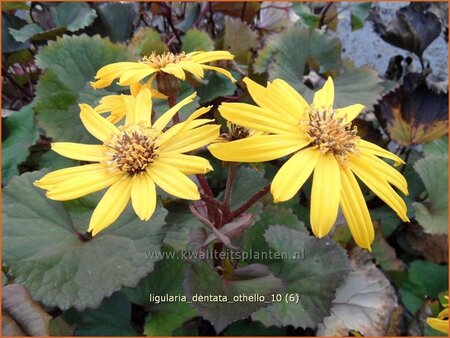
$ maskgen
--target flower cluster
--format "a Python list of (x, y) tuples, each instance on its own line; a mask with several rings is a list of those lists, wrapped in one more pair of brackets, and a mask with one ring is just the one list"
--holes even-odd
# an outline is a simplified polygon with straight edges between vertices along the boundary
[(405, 203), (393, 187), (404, 193), (408, 193), (406, 180), (400, 173), (380, 158), (392, 160), (397, 164), (404, 163), (399, 157), (376, 145), (361, 139), (351, 121), (365, 108), (358, 104), (342, 108), (334, 108), (334, 82), (329, 78), (310, 104), (285, 81), (278, 78), (264, 87), (248, 78), (242, 79), (256, 105), (244, 103), (223, 103), (219, 108), (220, 115), (228, 121), (229, 131), (227, 137), (219, 137), (220, 127), (211, 119), (199, 118), (212, 107), (203, 107), (195, 111), (184, 121), (175, 124), (178, 110), (195, 99), (195, 93), (176, 104), (153, 122), (152, 103), (153, 98), (169, 98), (169, 103), (179, 92), (179, 80), (185, 80), (186, 72), (202, 79), (205, 70), (213, 70), (236, 82), (229, 71), (205, 64), (212, 61), (233, 59), (233, 55), (223, 51), (152, 55), (135, 62), (121, 62), (108, 65), (99, 70), (92, 85), (95, 89), (107, 87), (117, 78), (119, 86), (130, 86), (130, 95), (112, 95), (102, 98), (99, 105), (93, 108), (86, 104), (80, 104), (80, 117), (87, 130), (102, 143), (97, 145), (58, 142), (52, 144), (52, 149), (63, 156), (93, 163), (52, 172), (35, 183), (39, 187), (47, 190), (47, 197), (56, 200), (70, 200), (109, 187), (93, 213), (88, 230), (95, 235), (115, 221), (131, 199), (133, 208), (141, 220), (149, 220), (156, 207), (156, 186), (179, 198), (197, 200), (201, 198), (198, 187), (188, 176), (194, 174), (203, 174), (213, 169), (205, 158), (185, 153), (207, 146), (216, 158), (230, 162), (262, 162), (289, 157), (273, 179), (270, 189), (275, 203), (285, 201), (294, 197), (311, 174), (312, 184), (310, 222), (313, 233), (319, 238), (328, 234), (336, 220), (340, 206), (355, 241), (359, 246), (369, 249), (374, 239), (374, 230), (369, 212), (357, 178), (397, 213), (403, 221), (408, 221)]

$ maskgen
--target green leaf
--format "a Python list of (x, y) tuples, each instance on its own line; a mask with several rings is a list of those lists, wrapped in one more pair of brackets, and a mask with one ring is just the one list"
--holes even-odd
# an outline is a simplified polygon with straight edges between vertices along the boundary
[(249, 64), (249, 55), (250, 49), (255, 48), (259, 45), (258, 37), (257, 33), (251, 30), (247, 23), (243, 22), (238, 18), (232, 18), (226, 15), (225, 22), (223, 48), (225, 50), (229, 50), (235, 57), (235, 61), (241, 64)]
[[(200, 104), (204, 104), (213, 100), (219, 97), (224, 96), (233, 95), (237, 87), (227, 78), (215, 72), (209, 72), (206, 76), (208, 83), (203, 85), (197, 89), (197, 93), (200, 99)], [(234, 73), (233, 76), (237, 76)]]
[(20, 285), (6, 285), (2, 289), (2, 310), (6, 312), (25, 332), (28, 336), (48, 336), (50, 333), (50, 321), (51, 317), (37, 302), (33, 300), (30, 294), (26, 288)]
[(439, 139), (435, 140), (434, 140), (423, 145), (423, 149), (426, 154), (435, 155), (439, 156), (442, 155), (447, 155), (448, 153), (448, 136), (445, 136)]
[(3, 183), (7, 182), (15, 175), (19, 173), (17, 166), (22, 162), (25, 161), (29, 154), (29, 147), (33, 145), (39, 138), (39, 133), (34, 121), (33, 105), (29, 104), (11, 115), (3, 122), (3, 129), (5, 137), (2, 143), (2, 179)]
[(319, 326), (316, 336), (348, 336), (351, 330), (355, 330), (365, 336), (382, 336), (387, 335), (387, 330), (390, 323), (390, 318), (393, 311), (397, 306), (397, 299), (395, 290), (387, 278), (370, 260), (370, 256), (365, 251), (366, 257), (359, 261), (351, 260), (355, 268), (345, 279), (342, 285), (337, 289), (335, 298), (332, 303), (331, 315), (327, 316)]
[(21, 10), (28, 10), (30, 9), (30, 5), (26, 3), (20, 2), (3, 2), (2, 5), (2, 11)]
[(90, 143), (95, 140), (86, 130), (80, 121), (78, 103), (87, 103), (95, 106), (100, 98), (111, 93), (105, 90), (93, 90), (88, 81), (92, 81), (98, 69), (107, 64), (128, 59), (129, 55), (125, 47), (113, 43), (98, 36), (90, 37), (86, 35), (64, 37), (44, 48), (37, 56), (37, 62), (40, 67), (46, 70), (45, 74), (40, 77), (36, 90), (36, 108), (38, 125), (46, 131), (47, 136), (59, 141)]
[[(308, 102), (312, 102), (314, 92), (303, 83), (303, 78), (311, 69), (321, 73), (332, 74), (335, 86), (335, 107), (343, 107), (357, 103), (369, 106), (376, 102), (382, 88), (380, 79), (375, 71), (366, 67), (356, 68), (349, 62), (343, 64), (341, 58), (341, 45), (338, 39), (330, 36), (318, 30), (295, 27), (269, 38), (265, 46), (259, 53), (254, 65), (255, 72), (259, 73), (268, 72), (270, 81), (279, 78), (286, 81), (300, 93)], [(316, 89), (320, 89), (321, 84)]]
[(419, 160), (414, 164), (414, 168), (419, 175), (428, 193), (428, 200), (422, 203), (413, 203), (416, 213), (416, 218), (426, 233), (433, 234), (448, 234), (448, 176), (447, 172), (448, 166), (448, 156), (439, 156), (431, 154)]
[(269, 227), (264, 236), (270, 247), (286, 256), (278, 270), (277, 276), (283, 280), (284, 288), (284, 295), (298, 295), (299, 299), (298, 303), (285, 301), (273, 303), (266, 309), (261, 310), (252, 315), (252, 319), (261, 321), (265, 325), (285, 326), (290, 325), (304, 328), (308, 327), (315, 328), (330, 312), (331, 302), (334, 297), (336, 289), (342, 282), (344, 278), (349, 272), (350, 268), (345, 251), (328, 238), (318, 239), (304, 232), (287, 228), (283, 226), (275, 225)]
[[(83, 34), (79, 36), (64, 36), (55, 42), (51, 43), (40, 51), (36, 57), (36, 63), (41, 69), (53, 71), (58, 79), (68, 88), (76, 92), (84, 88), (89, 81), (93, 81), (96, 73), (100, 68), (108, 64), (121, 61), (127, 61), (130, 57), (124, 46), (112, 43), (107, 39), (102, 38), (98, 35), (91, 37)], [(112, 4), (119, 5), (119, 3), (113, 3)]]
[(192, 28), (187, 31), (185, 35), (181, 38), (182, 42), (182, 50), (187, 53), (197, 51), (210, 51), (214, 50), (214, 42), (207, 33), (198, 29)]
[(15, 39), (11, 33), (11, 30), (19, 30), (26, 25), (28, 25), (26, 21), (15, 16), (2, 12), (2, 53), (10, 53), (18, 51), (25, 49), (29, 47), (29, 42), (23, 43), (25, 42), (20, 42)]
[(245, 320), (241, 320), (236, 322), (232, 324), (224, 331), (223, 335), (226, 336), (286, 336), (286, 331), (285, 329), (272, 326), (270, 327), (266, 327), (262, 324), (258, 322), (254, 322)]
[(112, 42), (123, 42), (130, 38), (134, 28), (134, 23), (138, 15), (138, 5), (133, 2), (109, 2), (105, 3), (99, 4), (97, 8), (100, 19), (104, 25), (108, 34)]
[(134, 49), (135, 53), (141, 56), (150, 56), (153, 52), (157, 54), (161, 54), (168, 51), (168, 47), (163, 41), (161, 36), (159, 32), (152, 28), (148, 27), (142, 27), (135, 32), (131, 41), (130, 46)]
[(357, 2), (353, 3), (349, 3), (349, 8), (351, 12), (351, 23), (352, 31), (358, 30), (362, 28), (363, 28), (365, 20), (366, 20), (369, 14), (372, 4), (371, 2)]
[[(265, 305), (264, 301), (270, 301), (271, 295), (280, 291), (282, 287), (282, 282), (271, 273), (267, 266), (256, 264), (249, 265), (242, 268), (236, 269), (230, 279), (225, 279), (215, 271), (204, 261), (196, 261), (191, 264), (187, 271), (184, 285), (188, 298), (201, 316), (210, 321), (217, 333), (221, 332), (227, 325), (237, 320), (242, 319), (248, 316)], [(256, 298), (253, 300), (248, 298), (256, 295), (262, 296), (263, 300)], [(213, 297), (206, 301), (200, 299), (199, 296)]]
[(437, 298), (440, 292), (446, 291), (448, 288), (448, 266), (439, 265), (428, 261), (416, 260), (410, 264), (410, 267), (408, 273), (408, 277), (400, 289), (400, 293), (403, 303), (411, 313), (415, 313), (420, 307), (423, 301), (424, 301), (428, 298)]
[[(244, 235), (244, 251), (252, 251), (260, 253), (272, 251), (268, 245), (264, 238), (264, 233), (266, 232), (270, 225), (282, 225), (288, 228), (305, 232), (306, 230), (304, 223), (300, 221), (290, 208), (287, 208), (278, 206), (267, 205), (263, 209), (258, 221), (247, 230)], [(267, 264), (271, 262), (269, 259), (256, 259), (256, 255), (251, 261), (252, 262), (266, 263)]]
[[(77, 319), (74, 324), (77, 326), (76, 335), (81, 336), (136, 336), (136, 332), (133, 327), (131, 321), (131, 304), (122, 293), (114, 293), (111, 297), (104, 299), (100, 307), (94, 310), (89, 310), (71, 315)], [(69, 317), (67, 313), (64, 317)]]
[(21, 42), (25, 42), (31, 38), (35, 35), (41, 33), (45, 32), (44, 31), (40, 26), (34, 23), (30, 24), (28, 24), (19, 29), (9, 29), (10, 34), (13, 36), (16, 41)]
[[(3, 191), (3, 216), (4, 260), (9, 266), (17, 282), (26, 286), (35, 299), (47, 306), (57, 306), (63, 310), (73, 307), (80, 310), (99, 306), (103, 298), (110, 295), (124, 286), (134, 287), (140, 279), (153, 270), (155, 261), (146, 256), (146, 252), (159, 250), (163, 237), (162, 228), (167, 211), (159, 206), (150, 221), (146, 222), (139, 221), (130, 206), (125, 210), (116, 222), (99, 235), (89, 240), (81, 240), (76, 227), (86, 230), (92, 212), (86, 212), (87, 207), (78, 212), (72, 204), (65, 204), (47, 199), (43, 191), (33, 186), (33, 182), (43, 176), (45, 171), (24, 174), (13, 179)], [(96, 203), (90, 202), (89, 206), (94, 207)]]
[(66, 3), (62, 3), (54, 7), (50, 7), (50, 10), (52, 18), (56, 27), (61, 26), (66, 27), (68, 31), (73, 32), (77, 31), (88, 26), (93, 23), (97, 15), (95, 10), (90, 7), (87, 3), (75, 2), (68, 2)]
[(166, 259), (158, 262), (155, 266), (155, 270), (149, 275), (140, 281), (137, 287), (132, 289), (128, 288), (123, 289), (129, 300), (134, 303), (144, 307), (149, 311), (144, 326), (144, 334), (148, 336), (169, 336), (173, 334), (174, 330), (181, 326), (186, 321), (196, 316), (196, 312), (192, 306), (183, 301), (178, 300), (172, 301), (167, 300), (159, 302), (149, 300), (151, 295), (154, 299), (158, 299), (154, 297), (181, 296), (185, 295), (182, 288), (186, 266), (182, 260), (176, 256), (174, 251), (166, 250)]
[(382, 233), (381, 230), (377, 229), (376, 234), (374, 241), (372, 245), (372, 254), (375, 259), (377, 264), (385, 271), (405, 271), (406, 265), (403, 261), (398, 258), (394, 249), (394, 248), (389, 245)]

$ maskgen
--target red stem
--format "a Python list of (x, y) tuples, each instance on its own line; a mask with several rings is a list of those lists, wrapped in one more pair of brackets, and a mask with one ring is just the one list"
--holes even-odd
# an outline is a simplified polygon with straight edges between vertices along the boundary
[(254, 204), (263, 196), (270, 191), (270, 184), (269, 184), (260, 190), (248, 200), (241, 205), (240, 207), (233, 211), (229, 214), (226, 220), (226, 222), (230, 222), (231, 221), (235, 218), (239, 216), (244, 212), (247, 210)]

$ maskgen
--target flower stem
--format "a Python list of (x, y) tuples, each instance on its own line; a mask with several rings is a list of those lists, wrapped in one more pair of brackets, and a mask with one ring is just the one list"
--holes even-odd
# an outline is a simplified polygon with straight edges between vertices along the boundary
[[(223, 218), (220, 211), (222, 210), (222, 204), (214, 198), (214, 195), (210, 187), (204, 174), (197, 174), (196, 176), (202, 189), (204, 193), (202, 197), (202, 198), (208, 206), (208, 209), (212, 214), (214, 221), (214, 226), (219, 229), (223, 224)], [(214, 206), (210, 205), (214, 202)], [(220, 204), (220, 208), (217, 206)]]
[(239, 216), (244, 212), (247, 210), (254, 204), (263, 196), (270, 191), (270, 184), (268, 184), (240, 206), (240, 207), (231, 212), (228, 216), (226, 220), (226, 222), (230, 222), (231, 221), (235, 218)]
[[(176, 97), (174, 96), (168, 96), (168, 104), (170, 108), (171, 108), (175, 106), (177, 102), (176, 101)], [(173, 116), (172, 120), (173, 124), (176, 124), (180, 122), (180, 120), (178, 112)]]
[(235, 176), (235, 163), (230, 162), (229, 165), (229, 169), (224, 196), (223, 204), (224, 210), (225, 218), (227, 218), (230, 211), (231, 196), (233, 184)]

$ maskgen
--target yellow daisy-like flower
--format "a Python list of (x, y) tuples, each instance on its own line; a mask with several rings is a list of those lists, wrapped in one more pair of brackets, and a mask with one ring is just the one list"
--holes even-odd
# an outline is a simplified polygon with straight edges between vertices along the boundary
[(271, 192), (276, 203), (288, 200), (295, 195), (310, 175), (313, 174), (310, 222), (314, 233), (318, 238), (328, 234), (336, 219), (340, 205), (357, 245), (369, 249), (374, 237), (374, 230), (367, 206), (355, 175), (398, 214), (402, 220), (408, 221), (405, 203), (391, 186), (392, 184), (405, 194), (408, 193), (406, 180), (399, 172), (378, 157), (383, 157), (393, 160), (398, 164), (404, 163), (399, 157), (376, 145), (358, 138), (356, 129), (352, 129), (351, 122), (365, 106), (358, 104), (338, 109), (333, 109), (334, 95), (334, 87), (332, 79), (328, 78), (323, 88), (315, 93), (313, 102), (310, 106), (300, 94), (282, 80), (276, 79), (265, 88), (246, 77), (244, 81), (253, 99), (259, 106), (242, 103), (223, 103), (219, 108), (221, 115), (226, 119), (243, 127), (268, 133), (232, 142), (212, 144), (208, 147), (214, 156), (225, 161), (248, 162), (264, 162), (294, 154), (281, 168), (276, 175), (271, 185)]
[(118, 84), (122, 86), (129, 86), (139, 82), (146, 77), (156, 73), (164, 73), (172, 75), (181, 80), (185, 80), (185, 72), (188, 72), (200, 79), (204, 77), (204, 70), (210, 70), (215, 71), (227, 77), (234, 82), (236, 81), (229, 71), (219, 67), (207, 65), (204, 63), (221, 60), (231, 60), (235, 57), (227, 51), (211, 51), (207, 52), (198, 51), (187, 54), (183, 52), (179, 54), (169, 52), (159, 55), (153, 54), (144, 57), (137, 62), (120, 62), (107, 65), (101, 68), (97, 73), (95, 77), (97, 81), (91, 83), (92, 87), (97, 89), (110, 86), (114, 79), (119, 78)]
[(88, 231), (95, 235), (110, 225), (119, 217), (131, 198), (132, 206), (141, 220), (149, 220), (153, 213), (156, 205), (156, 185), (170, 194), (183, 199), (196, 200), (201, 198), (196, 184), (186, 176), (192, 174), (205, 173), (213, 169), (208, 161), (201, 157), (182, 154), (209, 144), (219, 136), (219, 126), (206, 124), (214, 120), (197, 118), (208, 111), (210, 107), (199, 108), (185, 121), (165, 130), (166, 126), (179, 109), (195, 99), (195, 93), (180, 102), (173, 107), (151, 124), (151, 94), (147, 88), (137, 95), (127, 108), (125, 125), (117, 127), (97, 113), (87, 104), (80, 104), (80, 117), (87, 130), (95, 137), (101, 141), (102, 145), (92, 145), (63, 142), (52, 143), (52, 149), (61, 155), (69, 158), (96, 163), (63, 169), (47, 174), (41, 179), (35, 182), (36, 186), (47, 190), (47, 197), (54, 200), (64, 201), (78, 198), (93, 192), (109, 187), (95, 209), (91, 218)]
[(445, 308), (439, 313), (437, 318), (427, 318), (427, 322), (432, 328), (445, 334), (449, 334), (449, 315), (448, 302), (449, 298), (450, 297), (446, 296), (444, 297), (446, 301), (441, 304)]
[[(130, 95), (120, 94), (122, 95), (110, 95), (102, 97), (98, 105), (93, 109), (99, 113), (111, 113), (107, 116), (107, 120), (115, 124), (121, 121), (126, 115), (127, 108), (129, 100), (133, 101), (133, 98), (130, 98)], [(146, 89), (150, 90), (152, 98), (161, 99), (167, 99), (167, 96), (159, 92), (155, 89), (151, 88), (151, 84), (154, 77), (153, 77), (145, 84), (141, 85), (140, 83), (136, 83), (130, 86), (131, 96), (137, 96), (140, 91)]]

